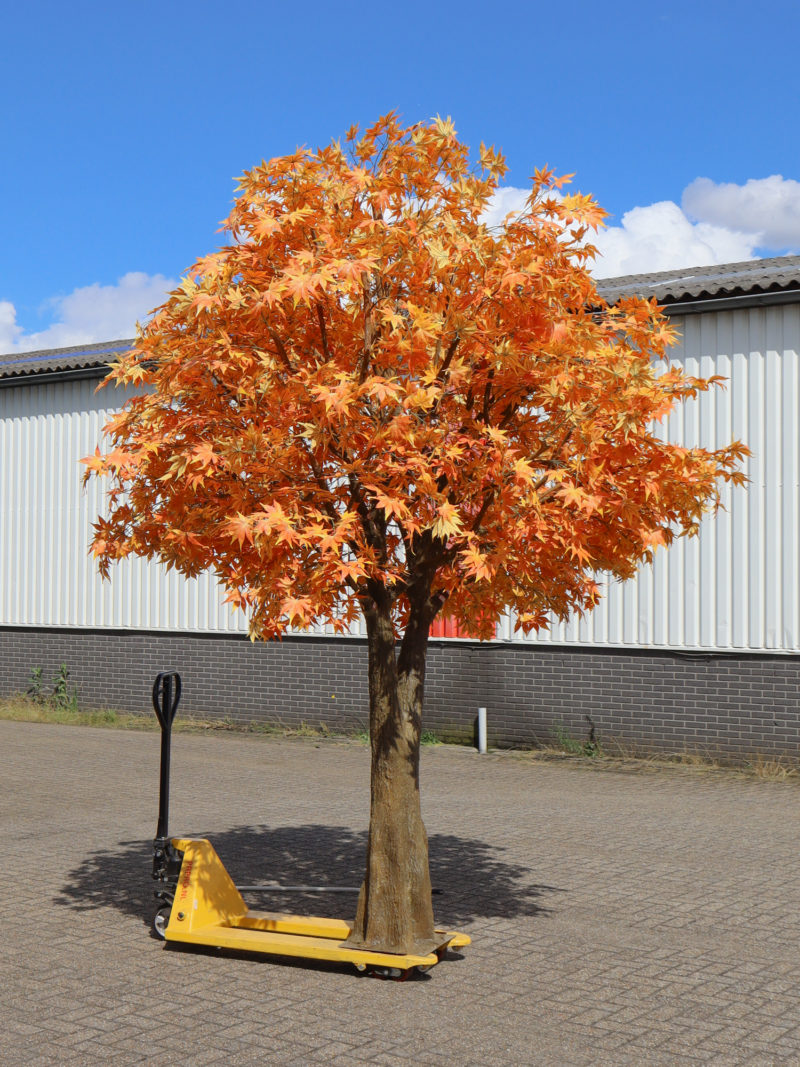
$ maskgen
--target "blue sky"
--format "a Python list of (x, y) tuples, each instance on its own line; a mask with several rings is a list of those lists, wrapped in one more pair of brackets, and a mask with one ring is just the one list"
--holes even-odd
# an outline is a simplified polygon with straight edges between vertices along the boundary
[(462, 139), (476, 148), (481, 139), (504, 149), (511, 168), (502, 206), (514, 206), (534, 167), (548, 163), (562, 173), (576, 172), (575, 187), (593, 194), (613, 216), (602, 240), (598, 276), (662, 269), (800, 251), (800, 143), (797, 128), (800, 0), (775, 0), (764, 7), (737, 0), (544, 4), (539, 2), (359, 4), (346, 0), (289, 4), (160, 1), (115, 5), (79, 0), (68, 6), (31, 0), (6, 7), (3, 18), (0, 196), (0, 352), (88, 342), (130, 335), (136, 317), (144, 317), (196, 258), (217, 246), (216, 224), (228, 211), (237, 175), (261, 159), (339, 138), (353, 122), (368, 123), (393, 108), (408, 122), (451, 114)]

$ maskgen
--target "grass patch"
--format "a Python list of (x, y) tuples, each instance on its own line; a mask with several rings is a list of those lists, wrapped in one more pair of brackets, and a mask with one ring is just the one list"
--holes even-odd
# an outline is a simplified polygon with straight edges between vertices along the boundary
[[(63, 706), (49, 702), (42, 703), (22, 695), (0, 700), (0, 720), (55, 724), (102, 727), (106, 728), (157, 732), (161, 729), (154, 714), (122, 712), (111, 709), (80, 709), (74, 706)], [(288, 726), (280, 722), (242, 722), (227, 718), (204, 719), (196, 717), (179, 716), (174, 720), (173, 733), (230, 733), (317, 739), (334, 736), (322, 722), (316, 727), (305, 723), (295, 726)]]
[(47, 703), (38, 703), (26, 697), (20, 696), (0, 701), (0, 720), (74, 725), (100, 726), (133, 729), (157, 729), (157, 723), (150, 724), (144, 716), (122, 713), (110, 709), (82, 710), (75, 707), (71, 704), (64, 706)]
[(648, 753), (640, 748), (608, 741), (602, 749), (587, 754), (582, 743), (570, 738), (566, 745), (556, 736), (554, 744), (545, 743), (530, 749), (513, 751), (515, 756), (533, 761), (550, 762), (566, 761), (589, 768), (630, 773), (654, 773), (673, 770), (691, 774), (718, 776), (730, 776), (767, 781), (800, 781), (800, 764), (797, 759), (759, 754), (745, 760), (717, 758), (709, 754), (690, 750), (673, 753)]
[[(52, 724), (101, 727), (105, 728), (157, 732), (160, 728), (155, 715), (120, 712), (112, 709), (81, 710), (73, 702), (63, 705), (50, 701), (43, 701), (21, 694), (0, 701), (0, 720)], [(369, 731), (364, 725), (349, 729), (334, 730), (321, 722), (316, 725), (302, 722), (298, 725), (289, 725), (280, 721), (268, 722), (244, 722), (226, 718), (205, 719), (178, 715), (173, 724), (173, 733), (229, 733), (315, 740), (332, 739), (353, 740), (369, 745)], [(432, 730), (423, 730), (420, 743), (429, 747), (445, 743)]]
[(443, 742), (432, 730), (421, 730), (420, 744), (427, 746), (432, 746), (441, 745)]
[(791, 778), (800, 778), (800, 769), (796, 764), (782, 757), (768, 757), (758, 754), (755, 759), (747, 764), (748, 769), (755, 777), (767, 780), (783, 780)]

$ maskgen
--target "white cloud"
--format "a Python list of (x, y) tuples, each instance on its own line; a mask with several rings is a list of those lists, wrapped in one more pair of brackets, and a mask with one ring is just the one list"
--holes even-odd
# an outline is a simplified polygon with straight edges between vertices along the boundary
[(663, 201), (644, 207), (636, 207), (622, 215), (621, 226), (610, 226), (591, 236), (590, 241), (599, 251), (593, 270), (595, 276), (605, 278), (616, 276), (678, 269), (683, 267), (741, 261), (753, 258), (759, 242), (756, 235), (706, 222), (692, 222), (676, 203)]
[(492, 195), (490, 206), (481, 216), (481, 221), (491, 228), (501, 225), (505, 217), (510, 213), (518, 213), (522, 211), (530, 194), (531, 190), (508, 186), (504, 186), (497, 189)]
[(175, 287), (176, 282), (160, 274), (151, 275), (141, 272), (128, 272), (114, 285), (93, 284), (75, 289), (68, 295), (51, 299), (48, 304), (55, 321), (43, 330), (28, 333), (17, 323), (15, 306), (7, 301), (0, 301), (0, 352), (9, 353), (94, 343), (130, 337), (134, 334), (136, 321), (145, 319), (152, 309), (163, 302), (167, 291)]
[(781, 249), (800, 245), (800, 182), (777, 175), (759, 179), (750, 179), (742, 185), (731, 183), (716, 183), (707, 178), (698, 177), (683, 191), (682, 206), (687, 215), (703, 222), (756, 234), (759, 246), (771, 249)]
[[(675, 202), (665, 201), (642, 207), (635, 207), (624, 214), (618, 226), (611, 225), (587, 236), (587, 240), (597, 248), (599, 254), (592, 273), (601, 278), (736, 261), (753, 258), (760, 241), (754, 233), (740, 232), (734, 228), (716, 224), (711, 220), (691, 221)], [(482, 219), (490, 226), (498, 226), (509, 212), (521, 211), (531, 190), (507, 186), (498, 189)]]
[[(800, 245), (800, 182), (774, 175), (763, 179), (751, 179), (742, 185), (715, 182), (700, 177), (684, 189), (680, 206), (672, 200), (634, 207), (623, 215), (618, 225), (610, 225), (587, 238), (599, 251), (592, 273), (602, 278), (748, 260), (767, 253), (779, 254)], [(498, 189), (484, 218), (489, 225), (498, 226), (508, 212), (521, 210), (530, 190), (508, 186)]]
[(16, 322), (16, 309), (10, 301), (0, 301), (0, 353), (15, 351), (17, 342), (23, 330)]

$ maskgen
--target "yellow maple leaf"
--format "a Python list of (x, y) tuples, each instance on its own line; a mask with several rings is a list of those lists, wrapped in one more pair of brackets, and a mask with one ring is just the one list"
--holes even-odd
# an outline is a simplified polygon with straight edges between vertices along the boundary
[(437, 512), (438, 517), (431, 527), (432, 532), (435, 537), (443, 539), (458, 533), (464, 527), (456, 506), (446, 501), (439, 505)]

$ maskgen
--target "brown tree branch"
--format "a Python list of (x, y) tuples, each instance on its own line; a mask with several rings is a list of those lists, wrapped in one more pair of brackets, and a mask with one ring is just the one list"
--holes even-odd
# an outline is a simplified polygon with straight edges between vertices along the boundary
[(327, 361), (331, 361), (332, 358), (329, 347), (323, 309), (321, 303), (317, 301), (316, 306), (317, 316), (320, 329), (323, 353)]
[(269, 323), (265, 321), (265, 325), (268, 332), (275, 345), (279, 355), (283, 361), (288, 370), (293, 374), (295, 370), (288, 355), (288, 353), (280, 336)]
[(487, 380), (484, 393), (482, 408), (482, 421), (487, 424), (489, 423), (490, 409), (491, 403), (493, 399), (492, 394), (492, 385), (494, 377), (494, 369), (489, 369), (487, 376)]
[(486, 514), (493, 501), (497, 491), (497, 486), (492, 486), (487, 492), (479, 510), (472, 523), (471, 528), (473, 532), (477, 530)]

